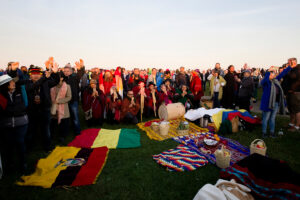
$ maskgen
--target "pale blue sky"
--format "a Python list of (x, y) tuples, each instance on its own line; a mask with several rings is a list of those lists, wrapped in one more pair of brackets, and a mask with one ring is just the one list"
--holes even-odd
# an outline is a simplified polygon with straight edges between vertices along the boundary
[(150, 67), (175, 68), (183, 65), (188, 68), (211, 67), (218, 61), (224, 68), (231, 64), (240, 67), (246, 62), (253, 67), (266, 67), (272, 65), (281, 65), (290, 57), (296, 57), (300, 60), (300, 0), (294, 0), (202, 0), (113, 0), (103, 1), (51, 0), (0, 0), (0, 24), (1, 28), (0, 41), (0, 66), (4, 67), (10, 61), (19, 61), (23, 65), (35, 64), (41, 66), (48, 57), (53, 56), (62, 67), (68, 62), (73, 63), (80, 58), (84, 59), (87, 67), (115, 67), (119, 65), (126, 67)]

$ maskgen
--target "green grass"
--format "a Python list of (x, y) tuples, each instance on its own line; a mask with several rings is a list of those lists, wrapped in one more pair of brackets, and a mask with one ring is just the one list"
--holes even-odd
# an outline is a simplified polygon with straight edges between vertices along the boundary
[[(32, 200), (61, 199), (86, 199), (84, 200), (107, 199), (192, 199), (199, 189), (206, 183), (215, 183), (219, 176), (219, 169), (211, 164), (190, 172), (169, 172), (159, 165), (152, 159), (152, 155), (160, 153), (171, 148), (175, 148), (178, 144), (171, 139), (159, 142), (159, 141), (150, 140), (143, 131), (139, 130), (141, 134), (141, 147), (134, 149), (122, 149), (110, 150), (106, 164), (95, 185), (76, 187), (71, 188), (67, 190), (62, 188), (46, 189), (35, 187), (23, 187), (15, 185), (14, 182), (19, 178), (19, 174), (15, 173), (0, 180), (0, 199), (28, 199)], [(276, 139), (267, 138), (265, 141), (267, 145), (267, 152), (270, 157), (287, 161), (294, 170), (300, 173), (300, 160), (299, 162), (300, 148), (299, 143), (300, 137), (300, 133), (287, 133), (283, 136)], [(252, 132), (243, 131), (226, 136), (234, 139), (247, 146), (256, 138), (261, 138), (260, 125)], [(45, 157), (49, 154), (44, 152), (38, 144), (28, 157), (29, 168), (28, 173), (32, 173), (37, 160), (41, 158)], [(103, 128), (115, 129), (120, 128), (138, 128), (134, 125), (111, 125), (104, 123)], [(277, 128), (285, 126), (289, 118), (278, 116), (276, 124)], [(64, 144), (66, 144), (74, 138), (71, 133)], [(86, 127), (81, 114), (82, 127), (84, 130)], [(54, 143), (58, 144), (57, 136), (54, 136)]]

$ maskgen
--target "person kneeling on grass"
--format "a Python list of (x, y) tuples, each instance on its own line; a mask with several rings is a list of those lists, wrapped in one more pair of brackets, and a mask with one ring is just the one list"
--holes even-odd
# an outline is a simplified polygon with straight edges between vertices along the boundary
[(266, 72), (265, 77), (261, 80), (260, 85), (262, 86), (263, 90), (262, 98), (260, 108), (262, 111), (262, 129), (263, 137), (266, 137), (267, 127), (268, 122), (269, 122), (270, 128), (270, 133), (271, 137), (276, 137), (275, 134), (275, 121), (276, 115), (279, 109), (283, 110), (284, 113), (285, 107), (285, 103), (284, 94), (279, 81), (283, 76), (285, 76), (288, 71), (289, 70), (285, 70), (280, 73), (277, 77), (275, 71), (274, 67), (272, 67)]
[(138, 123), (137, 115), (139, 111), (140, 107), (139, 101), (137, 101), (134, 97), (134, 95), (132, 90), (131, 90), (129, 91), (128, 91), (127, 95), (123, 100), (121, 108), (121, 121), (125, 122), (126, 123), (130, 123), (134, 124)]

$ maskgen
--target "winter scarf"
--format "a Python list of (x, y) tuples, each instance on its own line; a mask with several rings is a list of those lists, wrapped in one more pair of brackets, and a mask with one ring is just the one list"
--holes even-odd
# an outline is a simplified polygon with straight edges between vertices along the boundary
[[(63, 82), (60, 88), (58, 86), (51, 88), (50, 95), (51, 93), (52, 106), (53, 106), (52, 110), (52, 114), (57, 114), (58, 122), (59, 125), (61, 121), (61, 120), (64, 116), (64, 108), (65, 104), (59, 104), (55, 103), (56, 101), (60, 99), (65, 98), (67, 91), (67, 84), (64, 82)], [(57, 90), (58, 88), (58, 92)]]
[(279, 106), (280, 110), (285, 111), (284, 106), (285, 108), (284, 98), (284, 94), (279, 81), (277, 79), (273, 79), (271, 82), (271, 88), (269, 102), (269, 109), (273, 110), (275, 106), (276, 100), (276, 85), (279, 89), (280, 95)]

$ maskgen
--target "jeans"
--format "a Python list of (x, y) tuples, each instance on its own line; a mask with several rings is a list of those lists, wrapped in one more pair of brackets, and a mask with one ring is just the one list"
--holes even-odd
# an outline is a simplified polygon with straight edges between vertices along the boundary
[(265, 136), (266, 135), (268, 122), (269, 122), (270, 129), (270, 133), (273, 135), (275, 131), (275, 121), (276, 115), (278, 111), (279, 107), (278, 102), (277, 103), (276, 101), (275, 106), (272, 111), (263, 111), (262, 116), (263, 117), (262, 122), (262, 128), (263, 136)]
[(6, 169), (7, 170), (12, 170), (11, 167), (13, 167), (13, 156), (14, 150), (17, 150), (18, 159), (19, 163), (19, 167), (22, 171), (26, 165), (25, 160), (25, 150), (26, 152), (25, 137), (27, 132), (28, 124), (20, 126), (14, 127), (7, 127), (3, 129), (2, 130), (0, 136), (1, 136), (0, 143), (1, 141), (0, 147), (3, 164), (4, 174)]
[(81, 131), (79, 118), (78, 107), (78, 101), (73, 101), (75, 102), (69, 103), (69, 112), (70, 110), (71, 119), (73, 122), (74, 127), (74, 131), (76, 135), (79, 135)]
[(219, 94), (219, 92), (214, 92), (213, 101), (213, 108), (219, 108), (220, 106), (220, 102), (218, 98)]

